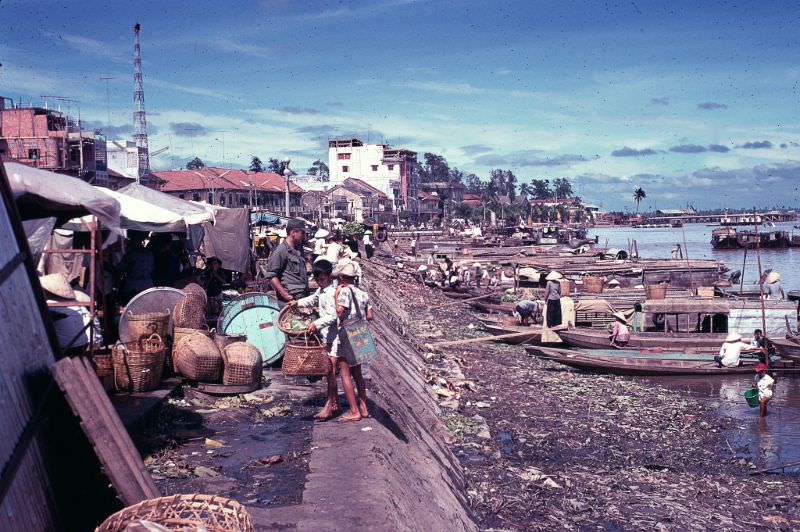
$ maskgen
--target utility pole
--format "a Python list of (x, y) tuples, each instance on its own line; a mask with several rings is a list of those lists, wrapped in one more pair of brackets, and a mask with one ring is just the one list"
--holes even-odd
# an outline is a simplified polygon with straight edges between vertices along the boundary
[(289, 169), (290, 159), (285, 162), (283, 173), (285, 178), (285, 214), (287, 218), (290, 217), (290, 177), (293, 172)]
[[(110, 96), (109, 81), (115, 79), (114, 77), (106, 76), (102, 76), (99, 78), (101, 81), (105, 81), (106, 88), (107, 104), (107, 126), (110, 131), (111, 124), (110, 101)], [(110, 135), (106, 134), (107, 138)]]
[(191, 155), (193, 158), (197, 156), (194, 152), (194, 145), (193, 141), (194, 135), (194, 131), (197, 131), (197, 128), (185, 128), (181, 131), (189, 131), (191, 150)]

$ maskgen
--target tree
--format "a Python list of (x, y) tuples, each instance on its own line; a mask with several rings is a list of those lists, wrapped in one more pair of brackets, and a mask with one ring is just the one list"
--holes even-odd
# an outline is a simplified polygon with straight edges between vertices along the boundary
[(282, 176), (283, 167), (283, 163), (276, 158), (270, 158), (268, 162), (267, 168), (266, 168), (268, 172), (276, 173)]
[(474, 194), (481, 194), (485, 184), (476, 174), (470, 174), (466, 177), (465, 182), (467, 189), (467, 193)]
[(308, 175), (318, 176), (321, 182), (325, 182), (330, 181), (329, 168), (325, 163), (318, 159), (312, 165), (307, 171)]
[(528, 182), (523, 182), (520, 186), (519, 194), (522, 196), (522, 195), (527, 196), (531, 194), (532, 190)]
[(490, 183), (493, 183), (498, 195), (508, 196), (510, 200), (513, 200), (516, 195), (516, 187), (517, 179), (511, 170), (493, 169), (490, 175)]
[(257, 172), (262, 172), (264, 171), (264, 167), (262, 162), (259, 157), (253, 155), (250, 164), (250, 171)]
[(186, 169), (193, 170), (199, 170), (205, 168), (205, 164), (204, 163), (199, 157), (196, 157), (190, 161), (186, 164)]
[(534, 199), (547, 199), (551, 198), (552, 194), (550, 187), (550, 183), (548, 179), (531, 179), (531, 192)]
[(427, 182), (448, 181), (450, 174), (450, 169), (446, 160), (443, 156), (428, 152), (423, 155), (425, 163), (419, 166), (419, 175), (421, 182)]
[(570, 182), (567, 178), (556, 178), (553, 183), (555, 196), (560, 199), (572, 197), (573, 193), (572, 186)]
[(640, 203), (643, 200), (647, 197), (644, 188), (638, 187), (633, 194), (633, 198), (636, 202), (637, 206), (636, 210), (636, 214), (638, 215)]

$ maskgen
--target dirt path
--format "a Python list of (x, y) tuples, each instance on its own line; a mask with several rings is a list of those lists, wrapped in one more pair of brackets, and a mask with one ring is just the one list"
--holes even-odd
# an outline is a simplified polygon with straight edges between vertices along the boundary
[[(522, 348), (485, 342), (445, 350), (440, 358), (430, 353), (427, 378), (442, 401), (442, 415), (453, 434), (453, 447), (465, 470), (470, 504), (483, 527), (522, 530), (565, 528), (570, 529), (678, 530), (775, 528), (786, 529), (800, 527), (800, 485), (797, 478), (774, 475), (749, 477), (748, 461), (725, 441), (724, 433), (734, 427), (694, 400), (645, 381), (583, 373), (528, 356)], [(423, 341), (484, 335), (473, 316), (462, 306), (443, 308), (454, 301), (382, 268), (372, 270), (392, 289), (390, 305), (399, 316), (414, 316), (404, 323), (408, 335)], [(467, 382), (455, 382), (446, 362), (458, 362)]]

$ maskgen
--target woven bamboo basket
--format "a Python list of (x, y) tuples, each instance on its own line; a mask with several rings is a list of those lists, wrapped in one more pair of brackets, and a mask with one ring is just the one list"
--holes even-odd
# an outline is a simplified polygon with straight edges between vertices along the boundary
[(192, 293), (201, 295), (205, 301), (207, 299), (207, 295), (205, 289), (200, 285), (196, 283), (190, 283), (181, 289), (186, 293)]
[(155, 389), (159, 386), (164, 368), (165, 356), (164, 344), (159, 336), (154, 334), (150, 338), (127, 344), (118, 343), (112, 351), (114, 382), (116, 390), (138, 393)]
[(173, 530), (185, 531), (202, 529), (212, 532), (254, 532), (250, 515), (243, 505), (234, 500), (216, 496), (197, 494), (176, 495), (146, 500), (118, 511), (110, 516), (96, 528), (96, 532), (122, 532), (131, 524), (141, 521), (149, 521)]
[(256, 347), (243, 341), (227, 344), (222, 353), (224, 363), (223, 376), (222, 381), (223, 385), (247, 385), (260, 382), (263, 368), (263, 362), (261, 354)]
[(583, 288), (585, 292), (590, 293), (603, 293), (604, 281), (603, 277), (597, 276), (585, 276), (583, 279)]
[(305, 333), (303, 329), (293, 329), (289, 327), (289, 322), (294, 318), (298, 318), (304, 321), (311, 322), (311, 315), (307, 312), (295, 305), (286, 305), (280, 312), (278, 318), (278, 326), (281, 331), (290, 336), (299, 337), (304, 335)]
[(305, 376), (325, 375), (328, 371), (329, 365), (327, 349), (317, 338), (313, 337), (304, 336), (303, 339), (293, 339), (288, 342), (285, 347), (281, 371), (286, 375)]
[(213, 340), (206, 334), (197, 331), (184, 337), (173, 346), (173, 360), (175, 370), (189, 380), (204, 382), (219, 382), (222, 376), (223, 360), (220, 352)]
[(97, 373), (98, 377), (103, 377), (113, 375), (113, 354), (110, 352), (106, 353), (102, 352), (100, 353), (96, 353), (92, 358), (92, 363), (96, 373)]
[(644, 285), (646, 297), (646, 299), (653, 300), (658, 300), (665, 299), (667, 291), (668, 283), (660, 283), (655, 285)]
[(141, 313), (137, 314), (128, 312), (128, 329), (131, 337), (137, 339), (147, 338), (154, 334), (158, 335), (162, 338), (167, 338), (170, 316), (170, 311), (153, 312)]
[(175, 327), (199, 329), (205, 328), (206, 324), (206, 300), (205, 295), (194, 292), (188, 292), (184, 296), (175, 306), (173, 314), (173, 323)]
[(220, 352), (224, 353), (224, 349), (229, 345), (238, 342), (247, 342), (247, 336), (243, 334), (231, 335), (227, 335), (215, 333), (213, 337), (215, 343), (220, 350)]

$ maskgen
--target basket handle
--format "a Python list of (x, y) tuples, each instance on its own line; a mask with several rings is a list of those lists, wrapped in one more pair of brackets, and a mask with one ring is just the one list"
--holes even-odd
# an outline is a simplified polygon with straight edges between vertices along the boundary
[(154, 338), (162, 342), (163, 344), (163, 341), (160, 335), (154, 332), (149, 336), (148, 340), (149, 339), (153, 339)]

